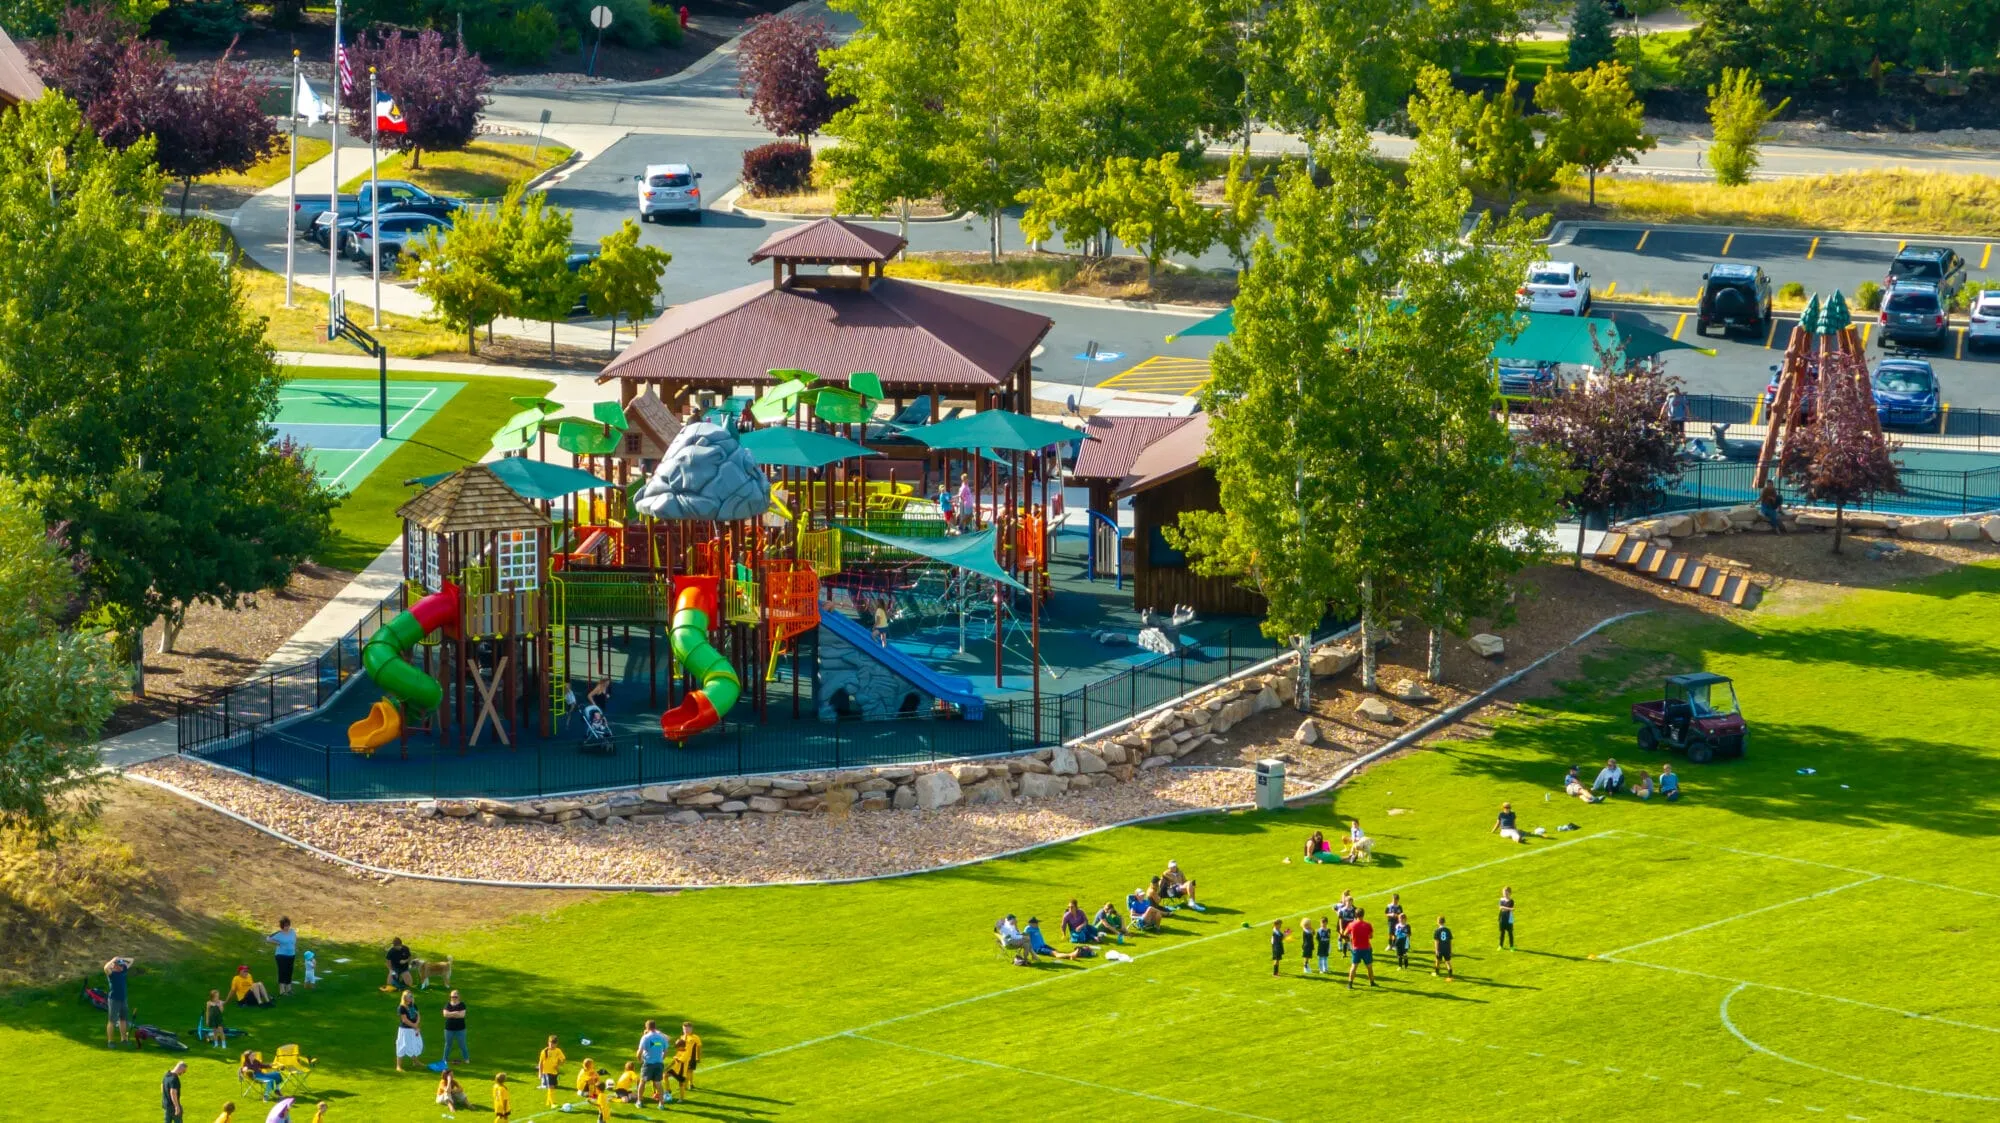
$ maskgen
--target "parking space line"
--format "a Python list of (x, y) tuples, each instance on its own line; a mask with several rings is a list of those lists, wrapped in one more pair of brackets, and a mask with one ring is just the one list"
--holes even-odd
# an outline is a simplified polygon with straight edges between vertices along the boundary
[(1602, 295), (1607, 298), (1612, 297), (1615, 293), (1617, 286), (1617, 281), (1612, 281), (1606, 288)]
[(1771, 323), (1765, 346), (1767, 350), (1773, 347), (1776, 332), (1778, 324), (1775, 316), (1772, 316)]
[(1720, 252), (1721, 256), (1727, 256), (1735, 236), (1734, 232), (1726, 236), (1725, 241)]
[(1805, 259), (1812, 260), (1820, 240), (1820, 236), (1814, 236), (1811, 241)]
[(1682, 313), (1678, 317), (1674, 330), (1671, 336), (1674, 341), (1679, 341), (1688, 318), (1688, 314)]
[(1865, 348), (1868, 344), (1874, 321), (1864, 321), (1861, 330), (1861, 342)]
[(1948, 419), (1951, 406), (1949, 402), (1943, 402), (1941, 405), (1941, 410), (1938, 423), (1938, 434), (1942, 435), (1948, 431)]
[(1993, 245), (1990, 243), (1985, 244), (1979, 268), (1983, 270), (1987, 268), (1992, 254)]
[(1900, 240), (1898, 244), (1896, 253), (1900, 254), (1909, 244), (1907, 240)]
[(1749, 423), (1750, 426), (1754, 427), (1762, 424), (1762, 412), (1765, 405), (1765, 401), (1763, 396), (1759, 395), (1753, 406), (1753, 415)]
[(1962, 360), (1964, 356), (1964, 352), (1966, 329), (1961, 328), (1956, 330), (1956, 334), (1957, 338), (1954, 358), (1958, 360)]
[(1635, 253), (1642, 251), (1650, 234), (1650, 228), (1642, 231), (1641, 236), (1634, 248)]

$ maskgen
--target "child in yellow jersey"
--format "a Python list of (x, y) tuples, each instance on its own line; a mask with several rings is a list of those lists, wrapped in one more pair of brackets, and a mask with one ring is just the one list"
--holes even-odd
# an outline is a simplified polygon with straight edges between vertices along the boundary
[(493, 1107), (495, 1123), (509, 1123), (512, 1111), (510, 1090), (507, 1086), (507, 1075), (503, 1072), (495, 1074), (492, 1092)]
[(585, 1058), (574, 1085), (576, 1093), (587, 1102), (594, 1102), (593, 1092), (602, 1084), (601, 1072), (596, 1067), (593, 1059)]
[(695, 1033), (691, 1022), (684, 1022), (681, 1034), (675, 1044), (674, 1058), (669, 1067), (669, 1074), (677, 1083), (680, 1100), (686, 1100), (693, 1083), (694, 1074), (701, 1058), (702, 1039)]
[(221, 1112), (215, 1119), (213, 1123), (233, 1123), (237, 1106), (232, 1102), (225, 1102)]
[(551, 1034), (544, 1049), (540, 1051), (537, 1066), (540, 1087), (544, 1090), (545, 1106), (554, 1108), (556, 1091), (559, 1086), (559, 1070), (567, 1058), (558, 1045), (558, 1038)]
[(641, 1085), (641, 1078), (635, 1063), (628, 1061), (616, 1079), (613, 1090), (617, 1099), (628, 1103), (637, 1104), (640, 1100), (639, 1090)]
[(612, 1119), (612, 1106), (615, 1101), (615, 1096), (611, 1089), (600, 1080), (592, 1085), (591, 1089), (586, 1095), (586, 1101), (595, 1106), (599, 1123), (609, 1123)]

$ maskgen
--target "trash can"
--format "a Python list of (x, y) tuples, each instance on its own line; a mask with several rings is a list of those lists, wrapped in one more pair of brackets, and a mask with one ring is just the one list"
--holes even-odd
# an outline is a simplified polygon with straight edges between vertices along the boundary
[(1284, 803), (1285, 762), (1277, 759), (1265, 759), (1257, 762), (1255, 769), (1256, 806), (1261, 810), (1272, 810), (1283, 809)]

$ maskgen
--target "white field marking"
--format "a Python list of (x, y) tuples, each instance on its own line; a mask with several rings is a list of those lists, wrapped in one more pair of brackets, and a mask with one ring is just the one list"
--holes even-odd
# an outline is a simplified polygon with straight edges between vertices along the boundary
[(1111, 1092), (1173, 1106), (1198, 1110), (1242, 1119), (1257, 1120), (1263, 1123), (1279, 1123), (1271, 1118), (1115, 1086), (1064, 1075), (954, 1054), (869, 1036), (856, 1032), (849, 1032), (841, 1036), (917, 1053), (921, 1055), (1030, 1076), (1054, 1080), (1092, 1089)]
[(1702, 1089), (1704, 1087), (1701, 1083), (1686, 1081), (1682, 1081), (1682, 1085), (1698, 1089)]
[(1826, 1110), (1822, 1107), (1805, 1105), (1804, 1110), (1817, 1113)]
[(1660, 1081), (1662, 1078), (1654, 1074), (1644, 1074), (1646, 1079), (1654, 1081)]
[(1790, 856), (1752, 851), (1710, 843), (1642, 832), (1619, 830), (1619, 834), (1717, 850), (1738, 855), (1811, 866), (1852, 874), (1869, 874), (1884, 879), (1902, 882), (1928, 888), (1940, 889), (1993, 899), (2000, 899), (2000, 893), (1892, 874)]
[(1375, 1023), (1371, 1022), (1370, 1025), (1373, 1028), (1379, 1028), (1383, 1029), (1390, 1028), (1389, 1026), (1383, 1023)]
[[(383, 441), (378, 437), (368, 448), (363, 450), (327, 486), (338, 487), (349, 473), (362, 463)], [(436, 391), (432, 388), (415, 405), (406, 409), (389, 427), (391, 438), (395, 437), (397, 429), (406, 421), (417, 414), (423, 406)]]
[(2000, 1097), (1927, 1088), (1884, 1081), (1843, 1072), (1786, 1056), (1766, 1047), (1750, 1038), (1737, 1027), (1729, 1016), (1730, 1001), (1745, 989), (1756, 984), (1745, 983), (1724, 995), (1719, 1006), (1719, 1017), (1726, 1030), (1746, 1046), (1756, 1052), (1790, 1064), (1855, 1082), (1896, 1090), (1979, 1102), (2000, 1103)]
[(1454, 1037), (1447, 1037), (1447, 1040), (1452, 1043), (1459, 1044), (1465, 1044), (1464, 1040)]
[(1529, 1051), (1528, 1055), (1538, 1058), (1542, 1058), (1546, 1055), (1539, 1052)]
[[(890, 1025), (952, 1010), (964, 1006), (1037, 988), (1067, 979), (1093, 977), (1105, 973), (1101, 970), (1075, 971), (1046, 976), (1024, 983), (959, 999), (757, 1053), (716, 1063), (704, 1071), (711, 1071), (770, 1058), (826, 1043), (845, 1036), (855, 1036)], [(1615, 836), (1617, 831), (1607, 830), (1530, 849), (1395, 886), (1363, 896), (1368, 899), (1401, 892), (1415, 887), (1566, 848), (1587, 841)], [(1249, 927), (1229, 928), (1133, 955), (1135, 961), (1179, 950), (1199, 946), (1214, 940), (1248, 931), (1259, 931), (1259, 925), (1253, 922)], [(1335, 903), (1328, 903), (1304, 910), (1287, 910), (1280, 916), (1330, 911)]]
[(1623, 1073), (1622, 1069), (1612, 1066), (1606, 1065), (1608, 1066), (1604, 1066), (1605, 1070), (1612, 1073)]
[(1929, 1021), (1960, 1028), (1992, 1033), (2000, 1033), (2000, 1027), (1957, 1020), (1923, 1012), (1911, 1011), (1872, 1002), (1778, 985), (1763, 983), (1688, 969), (1628, 959), (1615, 959), (1606, 961), (1626, 965), (1637, 966), (1721, 982), (1736, 984), (1738, 990), (1751, 987), (1855, 1006), (1914, 1019)]
[(1715, 920), (1677, 932), (1657, 937), (1599, 954), (1593, 957), (1600, 960), (1614, 960), (1622, 954), (1657, 944), (1673, 940), (1754, 916), (1814, 900), (1882, 880), (1881, 875), (1872, 875), (1866, 878), (1784, 901), (1764, 906)]

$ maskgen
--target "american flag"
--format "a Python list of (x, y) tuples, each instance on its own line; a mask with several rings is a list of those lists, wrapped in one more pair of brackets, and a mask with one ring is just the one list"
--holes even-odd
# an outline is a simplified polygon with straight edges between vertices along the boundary
[(354, 78), (349, 55), (336, 26), (336, 61), (342, 94), (351, 94), (354, 89)]

